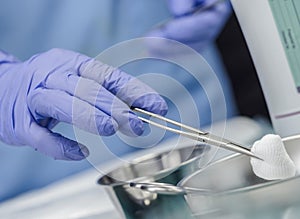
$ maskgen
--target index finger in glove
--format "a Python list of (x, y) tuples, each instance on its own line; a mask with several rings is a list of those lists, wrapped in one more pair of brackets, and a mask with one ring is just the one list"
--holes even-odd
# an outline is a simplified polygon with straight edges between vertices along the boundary
[(159, 94), (147, 85), (138, 79), (131, 76), (132, 75), (127, 74), (119, 69), (112, 67), (93, 59), (89, 61), (82, 64), (79, 70), (80, 76), (96, 81), (104, 87), (109, 91), (127, 104), (128, 106), (140, 108), (159, 114), (164, 115), (167, 111), (167, 104)]

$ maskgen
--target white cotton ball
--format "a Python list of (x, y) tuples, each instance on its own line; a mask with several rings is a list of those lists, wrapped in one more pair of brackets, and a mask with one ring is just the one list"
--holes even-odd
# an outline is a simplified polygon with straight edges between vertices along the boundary
[(270, 134), (265, 136), (260, 140), (255, 142), (251, 150), (255, 155), (263, 159), (263, 161), (255, 158), (251, 158), (250, 160), (254, 173), (259, 177), (268, 180), (284, 179), (295, 176), (296, 172), (296, 167), (286, 151), (283, 143), (279, 135), (274, 135)]

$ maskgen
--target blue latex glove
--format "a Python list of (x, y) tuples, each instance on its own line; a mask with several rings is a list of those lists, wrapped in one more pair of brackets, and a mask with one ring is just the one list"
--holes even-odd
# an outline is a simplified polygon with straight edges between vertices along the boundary
[(165, 24), (150, 32), (148, 36), (161, 37), (178, 41), (194, 48), (195, 49), (200, 49), (204, 48), (207, 44), (215, 39), (221, 31), (229, 16), (231, 11), (231, 7), (229, 1), (222, 2), (207, 10), (196, 14), (191, 13), (195, 7), (199, 6), (204, 6), (211, 3), (217, 0), (168, 0), (168, 5), (171, 12), (174, 18)]
[(36, 55), (23, 63), (13, 57), (0, 51), (0, 139), (10, 145), (28, 145), (41, 152), (56, 159), (71, 160), (80, 160), (86, 157), (89, 153), (86, 147), (57, 133), (53, 133), (50, 129), (54, 127), (59, 121), (70, 123), (86, 131), (105, 136), (112, 135), (118, 130), (128, 135), (140, 135), (143, 131), (143, 124), (131, 110), (128, 106), (138, 107), (156, 113), (163, 115), (167, 112), (167, 106), (164, 100), (152, 89), (137, 79), (121, 71), (81, 54), (70, 51), (58, 49), (54, 49), (44, 53)]

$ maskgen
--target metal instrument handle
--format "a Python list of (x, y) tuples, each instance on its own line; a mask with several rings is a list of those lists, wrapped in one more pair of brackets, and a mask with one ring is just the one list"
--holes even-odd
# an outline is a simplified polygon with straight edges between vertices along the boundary
[(131, 187), (139, 189), (152, 193), (154, 193), (166, 195), (179, 195), (183, 194), (184, 195), (193, 193), (197, 193), (206, 194), (211, 193), (211, 191), (206, 189), (202, 189), (186, 187), (182, 187), (173, 185), (172, 184), (164, 183), (153, 182), (145, 183), (130, 182), (129, 185)]

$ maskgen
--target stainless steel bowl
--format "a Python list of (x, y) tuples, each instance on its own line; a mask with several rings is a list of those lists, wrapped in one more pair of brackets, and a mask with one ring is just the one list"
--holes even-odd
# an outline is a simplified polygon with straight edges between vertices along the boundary
[[(165, 196), (130, 187), (128, 182), (160, 182), (169, 183), (175, 185), (186, 176), (194, 172), (200, 168), (202, 162), (205, 162), (205, 152), (210, 149), (208, 145), (200, 144), (202, 145), (194, 145), (173, 150), (169, 150), (154, 154), (149, 154), (131, 161), (128, 165), (118, 167), (99, 179), (97, 183), (105, 187), (111, 199), (123, 218), (136, 218), (141, 214), (151, 214), (151, 212), (159, 212), (162, 208), (165, 209), (170, 208), (171, 203), (178, 207), (180, 204), (186, 206), (183, 196), (178, 197), (174, 196), (174, 197)], [(186, 213), (188, 216), (190, 213)]]
[[(294, 177), (286, 180), (266, 181), (258, 177), (253, 173), (249, 157), (242, 155), (235, 155), (230, 157), (220, 160), (196, 172), (179, 182), (178, 186), (195, 188), (208, 190), (213, 192), (207, 193), (189, 193), (185, 195), (186, 200), (192, 211), (195, 217), (209, 218), (281, 218), (284, 211), (291, 206), (296, 205), (300, 203), (300, 178), (298, 174)], [(283, 139), (287, 152), (295, 163), (299, 173), (300, 167), (300, 135)]]

